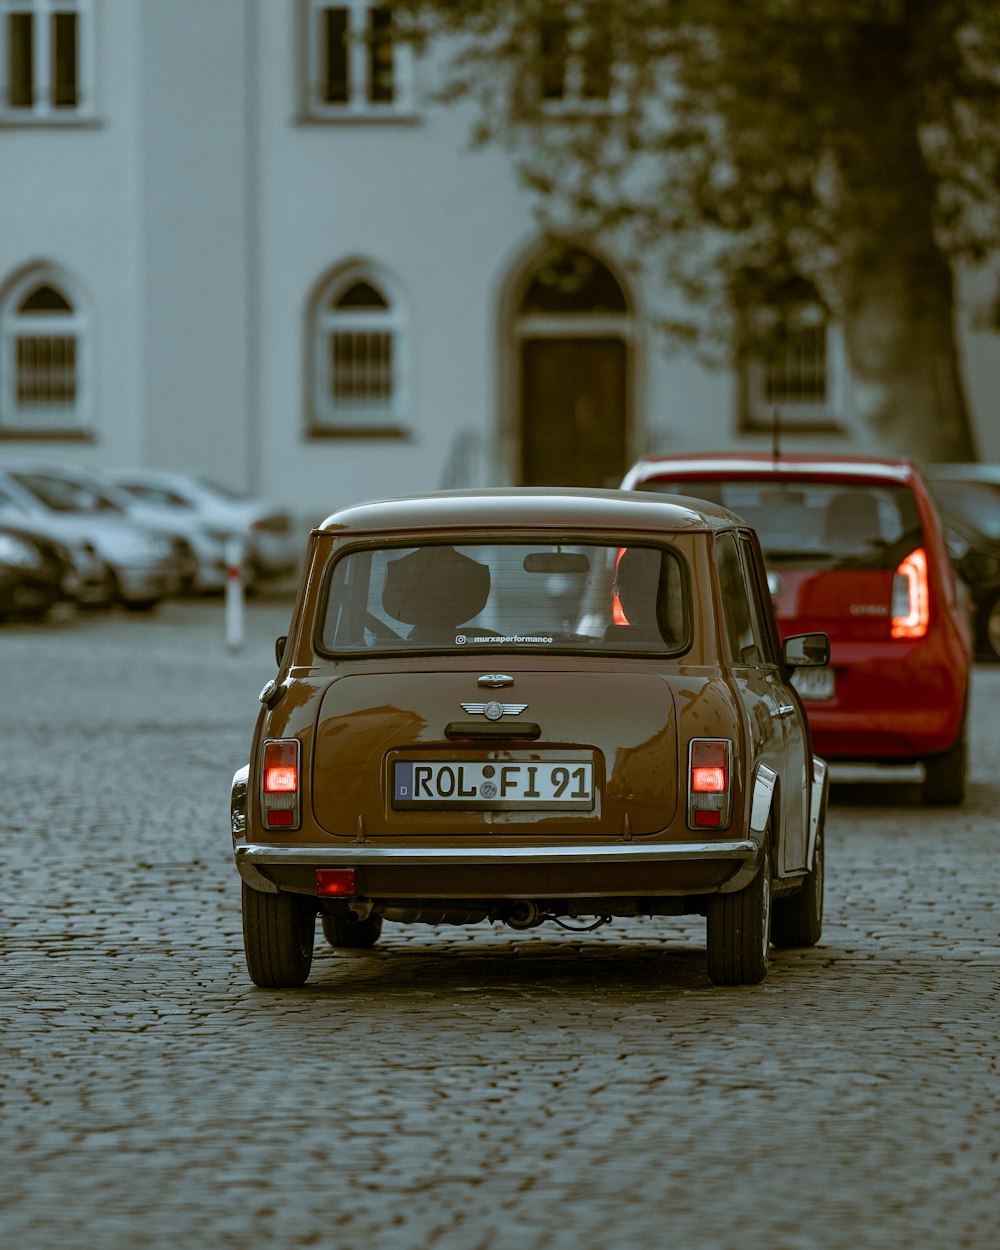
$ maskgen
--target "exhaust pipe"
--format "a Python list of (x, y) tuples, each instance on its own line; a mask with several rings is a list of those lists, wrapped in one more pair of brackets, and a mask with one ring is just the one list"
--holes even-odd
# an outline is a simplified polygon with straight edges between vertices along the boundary
[(504, 923), (517, 930), (526, 930), (541, 925), (546, 918), (535, 902), (528, 900), (520, 900), (515, 902), (503, 917)]

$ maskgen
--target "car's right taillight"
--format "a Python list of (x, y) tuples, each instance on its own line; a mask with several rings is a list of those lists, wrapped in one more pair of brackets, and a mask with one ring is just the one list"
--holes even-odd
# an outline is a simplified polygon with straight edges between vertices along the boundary
[(266, 740), (263, 746), (261, 791), (263, 823), (268, 828), (296, 829), (300, 822), (300, 744), (298, 739)]
[(890, 633), (893, 638), (906, 639), (922, 638), (926, 635), (929, 623), (929, 592), (927, 558), (925, 549), (918, 548), (905, 557), (898, 566), (893, 578), (892, 588)]
[(688, 796), (687, 814), (689, 827), (703, 829), (725, 829), (730, 823), (732, 796), (732, 745), (729, 739), (699, 738), (692, 739), (689, 745)]

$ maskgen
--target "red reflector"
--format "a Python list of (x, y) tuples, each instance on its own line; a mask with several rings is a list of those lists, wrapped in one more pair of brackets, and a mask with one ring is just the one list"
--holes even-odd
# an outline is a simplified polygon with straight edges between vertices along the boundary
[(711, 792), (718, 793), (726, 790), (726, 776), (724, 767), (710, 766), (693, 766), (691, 772), (691, 789), (696, 792)]
[(297, 789), (298, 783), (297, 768), (293, 766), (282, 765), (273, 767), (266, 767), (264, 774), (264, 789), (266, 793), (293, 792)]
[(265, 811), (265, 822), (269, 827), (284, 826), (291, 826), (295, 824), (295, 812), (291, 809), (277, 809)]
[(721, 823), (721, 812), (718, 810), (696, 810), (694, 813), (694, 824), (697, 826), (719, 826)]
[(344, 869), (316, 869), (316, 891), (318, 896), (352, 896), (357, 894), (355, 869), (350, 868)]

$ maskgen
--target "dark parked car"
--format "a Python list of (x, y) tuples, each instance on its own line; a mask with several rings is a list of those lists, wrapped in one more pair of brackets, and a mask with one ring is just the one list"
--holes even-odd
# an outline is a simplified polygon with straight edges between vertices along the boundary
[[(1000, 483), (992, 484), (987, 480), (946, 476), (950, 465), (931, 469), (930, 484), (945, 525), (946, 540), (956, 569), (968, 588), (972, 603), (975, 641), (979, 652), (1000, 658)], [(953, 472), (963, 467), (954, 465)]]
[(72, 563), (66, 550), (54, 540), (9, 526), (0, 526), (0, 619), (15, 617), (39, 617), (45, 615), (54, 604), (69, 597), (71, 590)]
[(332, 946), (363, 947), (376, 941), (384, 924), (500, 922), (519, 930), (554, 921), (568, 927), (628, 916), (706, 915), (709, 978), (719, 984), (757, 983), (767, 974), (769, 947), (816, 944), (822, 921), (826, 765), (813, 755), (804, 707), (789, 677), (826, 664), (829, 641), (820, 631), (779, 642), (757, 536), (721, 506), (610, 491), (458, 491), (358, 506), (334, 514), (313, 533), (290, 634), (278, 641), (279, 672), (265, 688), (247, 765), (233, 777), (232, 820), (236, 863), (242, 877), (245, 951), (250, 977), (260, 986), (298, 986), (310, 973), (317, 913)]

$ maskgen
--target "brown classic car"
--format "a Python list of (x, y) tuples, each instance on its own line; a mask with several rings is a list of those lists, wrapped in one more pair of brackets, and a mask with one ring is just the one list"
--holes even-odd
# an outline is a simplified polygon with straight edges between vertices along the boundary
[(794, 667), (825, 664), (829, 642), (821, 632), (779, 641), (755, 532), (728, 510), (691, 499), (614, 491), (509, 489), (439, 494), (364, 504), (335, 513), (314, 532), (289, 634), (277, 642), (279, 673), (264, 689), (249, 763), (233, 777), (232, 830), (242, 886), (246, 962), (253, 982), (270, 988), (300, 985), (310, 973), (317, 914), (325, 937), (335, 947), (369, 947), (389, 923), (597, 926), (613, 917), (706, 915), (708, 976), (719, 985), (759, 983), (767, 974), (769, 946), (812, 946), (821, 933), (826, 767), (811, 751), (808, 722), (790, 677)]

